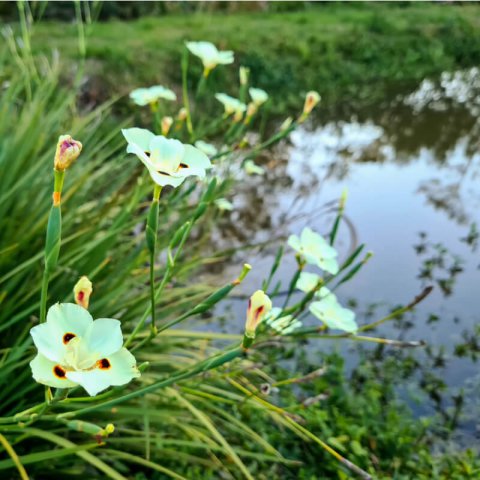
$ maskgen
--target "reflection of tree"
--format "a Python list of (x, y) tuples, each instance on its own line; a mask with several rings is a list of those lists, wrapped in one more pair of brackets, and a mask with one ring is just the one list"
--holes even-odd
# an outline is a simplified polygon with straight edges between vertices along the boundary
[(459, 138), (466, 136), (470, 139), (469, 152), (473, 151), (475, 147), (472, 133), (476, 125), (476, 120), (466, 108), (458, 105), (450, 104), (445, 111), (435, 111), (428, 108), (416, 113), (408, 106), (397, 101), (387, 107), (377, 107), (370, 110), (364, 119), (363, 114), (359, 115), (359, 120), (363, 121), (370, 120), (384, 129), (384, 135), (388, 142), (396, 151), (396, 161), (407, 163), (411, 161), (425, 148), (432, 151), (434, 160), (441, 164), (445, 163), (448, 152), (454, 148)]
[(441, 185), (441, 179), (433, 179), (429, 181), (422, 183), (419, 188), (419, 192), (425, 194), (428, 203), (432, 205), (435, 209), (445, 211), (450, 219), (457, 221), (459, 223), (464, 223), (467, 221), (468, 217), (463, 204), (458, 184)]

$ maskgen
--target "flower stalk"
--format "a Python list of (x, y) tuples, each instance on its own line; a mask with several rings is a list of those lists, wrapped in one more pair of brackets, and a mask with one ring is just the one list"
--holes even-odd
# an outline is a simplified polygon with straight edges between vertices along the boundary
[(151, 330), (154, 334), (156, 330), (155, 286), (155, 269), (156, 249), (156, 245), (158, 226), (159, 204), (159, 200), (162, 188), (160, 185), (155, 184), (154, 187), (153, 197), (147, 219), (146, 234), (146, 240), (150, 255), (150, 289), (151, 311)]
[(182, 90), (183, 102), (186, 115), (186, 124), (188, 132), (192, 138), (193, 136), (193, 129), (189, 102), (188, 91), (187, 79), (188, 67), (188, 52), (187, 48), (184, 48), (181, 64), (182, 76)]
[(61, 211), (61, 198), (66, 170), (77, 159), (81, 152), (82, 148), (82, 144), (74, 139), (69, 135), (61, 135), (58, 140), (54, 159), (54, 186), (52, 198), (52, 206), (50, 211), (47, 226), (44, 259), (45, 263), (41, 289), (40, 310), (40, 323), (45, 322), (49, 279), (51, 274), (56, 267), (59, 255), (61, 242), (61, 228), (62, 224)]

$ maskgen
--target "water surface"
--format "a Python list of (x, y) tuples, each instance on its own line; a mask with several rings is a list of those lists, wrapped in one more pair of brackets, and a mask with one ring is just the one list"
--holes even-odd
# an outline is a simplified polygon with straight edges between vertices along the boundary
[[(235, 210), (219, 235), (232, 243), (248, 240), (252, 242), (279, 240), (253, 254), (237, 253), (237, 266), (230, 265), (223, 273), (227, 278), (233, 277), (242, 261), (247, 261), (255, 267), (242, 288), (245, 294), (259, 288), (272, 263), (276, 249), (292, 233), (299, 234), (306, 225), (323, 234), (328, 234), (334, 216), (335, 206), (343, 191), (347, 190), (346, 222), (341, 225), (337, 245), (342, 259), (360, 242), (375, 255), (357, 276), (337, 291), (342, 303), (354, 302), (359, 324), (380, 318), (394, 306), (408, 303), (429, 284), (436, 288), (403, 322), (401, 328), (394, 324), (384, 325), (374, 333), (379, 336), (426, 341), (435, 352), (444, 349), (445, 364), (437, 367), (437, 372), (454, 393), (464, 389), (472, 406), (478, 395), (480, 382), (478, 364), (469, 358), (458, 356), (458, 347), (480, 322), (480, 260), (477, 247), (476, 225), (480, 225), (480, 156), (479, 152), (480, 70), (472, 69), (464, 72), (445, 73), (436, 81), (426, 80), (413, 91), (395, 93), (380, 104), (353, 115), (334, 115), (303, 127), (292, 135), (290, 144), (283, 144), (271, 158), (261, 159), (267, 171), (266, 176), (250, 179), (234, 199)], [(242, 332), (245, 301), (233, 302), (228, 329)], [(289, 279), (296, 266), (293, 254), (289, 249), (275, 280)], [(350, 365), (354, 365), (356, 356), (344, 341), (342, 348)], [(463, 426), (473, 435), (478, 427), (478, 420)], [(320, 339), (311, 349), (332, 347)], [(429, 410), (427, 405), (417, 407), (419, 415)], [(304, 323), (313, 324), (318, 321), (308, 317)]]

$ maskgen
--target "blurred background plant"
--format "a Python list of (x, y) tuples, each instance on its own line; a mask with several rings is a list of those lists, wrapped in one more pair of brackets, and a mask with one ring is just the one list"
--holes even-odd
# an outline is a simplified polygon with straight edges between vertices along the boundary
[[(3, 416), (13, 415), (42, 399), (42, 389), (32, 381), (28, 363), (34, 353), (27, 333), (36, 320), (42, 271), (44, 232), (50, 200), (53, 147), (59, 134), (67, 131), (84, 143), (82, 157), (66, 181), (64, 200), (64, 234), (60, 266), (51, 280), (49, 300), (71, 301), (74, 282), (85, 273), (95, 283), (90, 312), (96, 317), (108, 314), (133, 327), (148, 303), (148, 256), (141, 233), (151, 191), (150, 179), (137, 160), (126, 158), (120, 128), (132, 124), (130, 100), (110, 96), (114, 77), (122, 95), (136, 87), (165, 81), (180, 94), (181, 75), (171, 66), (179, 61), (182, 41), (162, 42), (155, 18), (143, 18), (128, 27), (145, 33), (143, 53), (156, 70), (153, 74), (134, 52), (112, 38), (113, 25), (89, 23), (102, 14), (95, 4), (68, 4), (69, 19), (76, 16), (76, 25), (32, 23), (32, 17), (57, 16), (35, 4), (20, 6), (20, 29), (4, 32), (0, 104), (0, 143), (2, 231), (0, 250), (1, 403)], [(382, 347), (362, 352), (358, 366), (346, 373), (341, 355), (321, 353), (314, 357), (281, 341), (269, 349), (257, 349), (248, 359), (135, 401), (99, 411), (81, 418), (103, 426), (113, 421), (117, 431), (102, 445), (78, 423), (60, 425), (52, 418), (37, 426), (3, 426), (2, 438), (11, 443), (32, 478), (96, 477), (129, 478), (316, 478), (320, 473), (329, 478), (349, 478), (351, 473), (320, 448), (316, 435), (377, 478), (476, 478), (480, 467), (474, 451), (449, 449), (446, 441), (438, 447), (438, 432), (446, 438), (454, 426), (454, 412), (418, 421), (398, 399), (395, 386), (414, 359), (407, 353), (391, 358)], [(331, 55), (294, 52), (286, 58), (260, 48), (239, 53), (243, 65), (250, 67), (252, 84), (281, 95), (283, 105), (271, 99), (264, 111), (298, 107), (303, 92), (321, 83), (323, 70), (327, 105), (350, 90), (361, 98), (361, 89), (353, 88), (355, 75), (330, 94), (328, 81), (335, 76), (334, 62), (347, 79), (349, 65), (365, 64), (364, 55), (357, 64), (350, 50), (346, 54), (352, 62), (339, 61), (337, 44), (330, 44)], [(158, 319), (176, 318), (205, 298), (219, 286), (202, 272), (233, 254), (234, 247), (206, 255), (214, 225), (223, 217), (215, 202), (228, 196), (235, 187), (227, 161), (223, 180), (216, 185), (201, 223), (196, 228), (157, 306)], [(200, 330), (167, 330), (135, 355), (150, 365), (141, 381), (146, 386), (198, 362), (231, 341), (240, 341), (241, 335)], [(467, 9), (451, 21), (438, 9), (437, 37), (424, 48), (438, 48), (431, 71), (412, 69), (421, 76), (443, 67), (454, 58), (460, 64), (477, 61), (476, 52), (463, 56), (465, 42), (475, 41)], [(205, 185), (191, 183), (160, 200), (159, 252), (169, 244), (172, 233), (182, 226)], [(237, 49), (247, 37), (263, 44), (273, 34), (255, 35), (234, 26), (259, 29), (241, 16), (232, 16), (222, 28), (229, 32), (228, 48)], [(210, 89), (235, 94), (230, 86), (238, 83), (237, 69), (212, 71)], [(375, 38), (396, 27), (359, 6), (357, 13)], [(92, 57), (105, 63), (104, 94), (95, 96), (91, 87)], [(0, 462), (6, 478), (18, 478), (15, 457), (5, 456)], [(288, 23), (293, 36), (309, 22), (311, 11), (296, 13), (296, 21)], [(200, 40), (207, 22), (201, 16), (190, 19), (187, 28)], [(205, 125), (210, 113), (220, 105), (214, 99), (195, 114), (199, 125)], [(153, 118), (148, 109), (134, 109), (135, 123), (150, 127)], [(57, 33), (62, 33), (61, 56), (44, 57)], [(266, 118), (259, 117), (255, 126), (263, 139), (273, 130)], [(189, 78), (199, 79), (202, 69), (201, 62), (189, 58)], [(184, 18), (167, 17), (175, 33), (183, 38)], [(357, 51), (370, 52), (375, 69), (381, 66), (370, 42)], [(437, 393), (438, 380), (431, 375), (425, 382), (425, 389)], [(134, 6), (129, 8), (156, 8), (159, 13), (167, 13), (171, 5)], [(317, 61), (323, 64), (314, 77), (304, 76), (302, 68), (315, 71)], [(457, 40), (448, 48), (438, 47), (441, 38), (453, 38)], [(464, 350), (474, 352), (475, 341), (466, 336)], [(159, 65), (168, 65), (169, 78), (156, 71)], [(272, 31), (285, 24), (273, 18), (269, 25)], [(332, 6), (331, 18), (348, 18)], [(424, 59), (420, 52), (411, 63), (417, 67)], [(422, 27), (404, 38), (407, 45)], [(365, 34), (356, 19), (357, 36)], [(157, 113), (154, 128), (158, 131), (161, 118)], [(252, 153), (248, 147), (236, 162)], [(327, 364), (327, 370), (307, 376)], [(132, 72), (118, 78), (119, 70)], [(402, 33), (406, 22), (396, 26)], [(311, 9), (306, 2), (297, 8)], [(184, 125), (180, 135), (189, 135)], [(85, 33), (94, 40), (86, 42)]]

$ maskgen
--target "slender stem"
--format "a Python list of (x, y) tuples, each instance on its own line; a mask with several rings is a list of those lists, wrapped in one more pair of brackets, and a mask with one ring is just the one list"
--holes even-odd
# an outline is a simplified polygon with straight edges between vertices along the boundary
[(181, 64), (182, 70), (182, 90), (183, 102), (186, 113), (186, 121), (187, 129), (191, 137), (193, 136), (193, 128), (192, 124), (190, 108), (188, 94), (187, 75), (188, 69), (188, 50), (185, 46)]
[(151, 305), (150, 309), (151, 313), (151, 331), (153, 335), (156, 330), (156, 315), (155, 298), (156, 300), (155, 291), (155, 271), (156, 249), (156, 241), (158, 229), (158, 220), (159, 200), (162, 188), (162, 187), (156, 184), (154, 186), (153, 198), (147, 224), (147, 242), (150, 252), (150, 295)]
[(417, 296), (416, 296), (412, 302), (405, 306), (395, 310), (388, 315), (379, 320), (369, 324), (363, 326), (359, 328), (359, 332), (367, 331), (375, 328), (382, 324), (411, 310), (418, 304), (421, 302), (432, 292), (433, 288), (432, 286), (428, 286)]
[(236, 358), (243, 356), (244, 353), (242, 347), (237, 347), (220, 354), (209, 358), (199, 363), (192, 368), (184, 370), (165, 379), (155, 383), (131, 392), (127, 394), (102, 403), (90, 406), (77, 410), (57, 415), (57, 418), (70, 418), (90, 412), (111, 407), (119, 404), (142, 396), (146, 394), (171, 385), (181, 380), (189, 378), (201, 373), (217, 368), (228, 362), (232, 361)]
[(154, 332), (156, 327), (156, 319), (155, 296), (155, 250), (150, 253), (150, 289), (151, 311), (151, 331)]
[(49, 272), (47, 268), (45, 268), (43, 274), (41, 291), (40, 308), (40, 323), (41, 323), (45, 322), (46, 318), (47, 295), (48, 295)]

